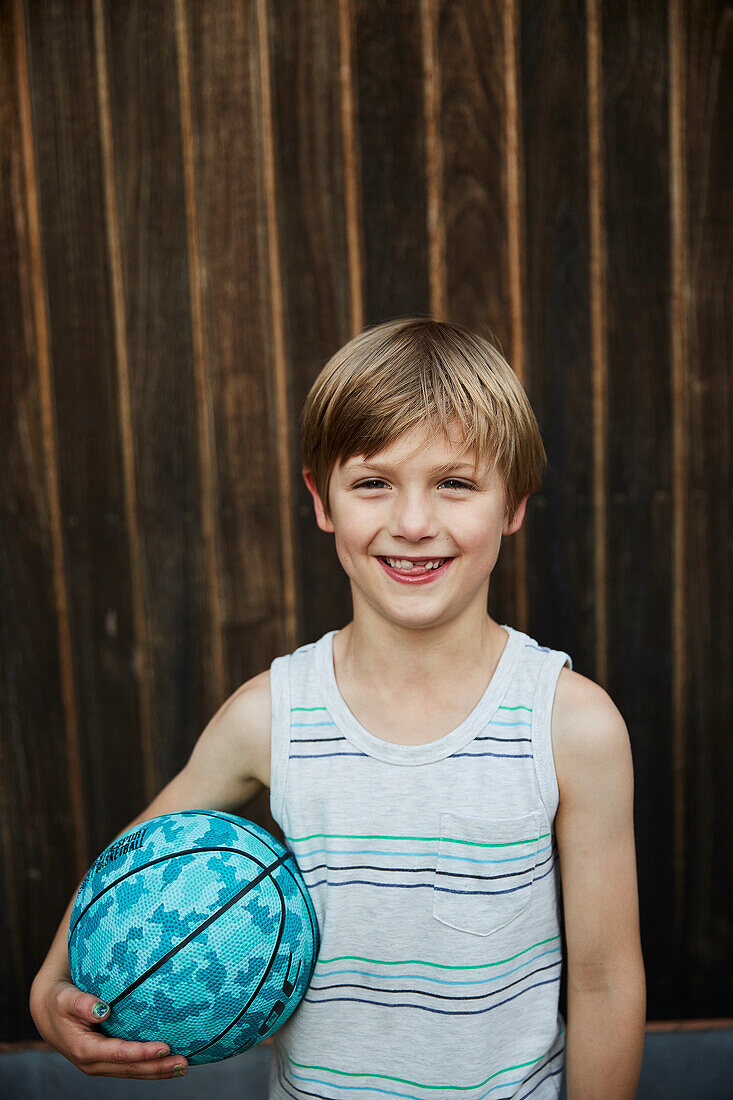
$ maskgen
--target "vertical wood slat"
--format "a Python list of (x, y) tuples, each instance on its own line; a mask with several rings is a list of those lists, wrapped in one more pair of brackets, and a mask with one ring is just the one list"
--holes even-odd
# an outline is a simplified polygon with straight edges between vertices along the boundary
[(602, 39), (600, 21), (599, 0), (586, 0), (587, 48), (586, 55), (588, 98), (588, 179), (589, 293), (591, 360), (593, 479), (592, 490), (594, 593), (594, 675), (603, 686), (608, 684), (608, 617), (609, 583), (607, 519), (608, 515), (608, 437), (606, 428), (608, 408), (607, 350), (605, 344), (606, 322), (606, 296), (605, 263), (607, 245), (604, 233), (604, 169), (602, 123)]
[(429, 312), (428, 254), (425, 244), (426, 210), (425, 142), (419, 6), (399, 0), (353, 0), (353, 61), (358, 115), (362, 204), (361, 215), (364, 267), (364, 324), (413, 313)]
[(204, 334), (202, 271), (198, 224), (191, 82), (186, 8), (185, 0), (175, 0), (174, 12), (182, 161), (183, 168), (189, 286), (201, 488), (201, 506), (206, 575), (210, 613), (211, 670), (215, 699), (223, 701), (227, 695), (222, 632), (223, 611), (219, 580), (213, 461), (212, 416), (210, 406), (210, 388)]
[[(525, 360), (525, 329), (522, 290), (524, 252), (521, 191), (522, 176), (519, 96), (518, 17), (516, 0), (503, 0), (503, 39), (505, 123), (504, 128), (506, 192), (507, 278), (509, 289), (508, 310), (511, 336), (510, 345), (511, 364), (521, 383), (531, 393)], [(523, 523), (504, 552), (510, 551), (513, 559), (514, 587), (511, 621), (521, 630), (529, 633), (530, 615), (528, 568), (528, 524)]]
[(58, 640), (65, 733), (68, 761), (69, 790), (74, 826), (74, 845), (77, 873), (82, 874), (86, 864), (88, 852), (84, 827), (84, 816), (77, 713), (72, 671), (72, 651), (69, 627), (69, 604), (65, 578), (64, 554), (50, 361), (47, 302), (45, 293), (37, 175), (33, 139), (26, 25), (21, 0), (16, 0), (13, 5), (18, 87), (18, 103), (26, 199), (27, 239), (24, 244), (28, 251), (20, 275), (28, 282), (24, 288), (24, 302), (32, 301), (33, 321), (26, 324), (26, 330), (33, 329), (33, 346), (39, 378), (40, 413), (46, 477), (46, 506), (48, 510), (48, 530), (52, 552), (55, 603), (58, 620)]
[(588, 148), (588, 128), (592, 113), (586, 57), (587, 29), (584, 5), (579, 1), (567, 6), (538, 2), (522, 3), (519, 37), (523, 169), (524, 275), (522, 287), (527, 337), (525, 384), (542, 432), (548, 459), (542, 489), (530, 499), (526, 523), (529, 546), (528, 579), (531, 635), (571, 654), (575, 671), (596, 679), (597, 620), (594, 614), (597, 592), (594, 571), (594, 509), (606, 507), (606, 490), (594, 472), (594, 439), (599, 426), (593, 417), (593, 377), (600, 365), (592, 357), (592, 319), (589, 303), (597, 285), (589, 254), (593, 246), (589, 211), (591, 180), (598, 169)]
[[(47, 945), (48, 917), (60, 916), (66, 904), (67, 883), (75, 880), (85, 866), (86, 854), (59, 505), (42, 255), (32, 129), (25, 22), (21, 3), (0, 6), (0, 295), (0, 358), (3, 384), (0, 390), (0, 434), (2, 457), (0, 485), (0, 842), (2, 871), (0, 881), (0, 1035), (11, 1041), (34, 1031), (28, 1010), (28, 988)], [(56, 836), (61, 850), (54, 853), (47, 837)]]
[(288, 651), (296, 647), (298, 630), (296, 602), (292, 507), (293, 501), (292, 464), (289, 443), (292, 431), (285, 344), (283, 291), (280, 259), (272, 101), (268, 8), (266, 0), (256, 0), (259, 61), (265, 208), (267, 231), (272, 321), (272, 355), (277, 416), (277, 446), (282, 568), (284, 628), (285, 643)]
[(67, 757), (70, 801), (74, 826), (74, 846), (76, 871), (80, 877), (86, 868), (88, 853), (85, 830), (77, 709), (72, 670), (72, 649), (69, 625), (69, 602), (66, 581), (57, 454), (57, 437), (54, 415), (49, 342), (48, 307), (46, 298), (39, 209), (38, 177), (34, 150), (26, 23), (21, 0), (15, 0), (13, 6), (18, 88), (18, 103), (26, 199), (27, 239), (24, 243), (28, 251), (20, 278), (26, 280), (24, 299), (32, 301), (33, 321), (25, 327), (33, 329), (33, 345), (39, 377), (40, 412), (46, 479), (46, 506), (48, 510), (48, 531), (52, 553), (54, 588), (58, 633), (58, 647)]
[(686, 681), (687, 647), (684, 587), (687, 554), (684, 517), (688, 509), (685, 471), (687, 435), (688, 352), (687, 321), (684, 290), (688, 274), (684, 173), (684, 120), (685, 80), (680, 0), (670, 0), (668, 8), (669, 133), (670, 141), (669, 167), (670, 299), (670, 366), (672, 397), (672, 580), (671, 603), (672, 635), (672, 760), (674, 823), (673, 843), (674, 859), (674, 932), (680, 959), (686, 954), (683, 941), (685, 913), (686, 858), (686, 818), (685, 779), (687, 770), (686, 749)]
[(144, 602), (147, 664), (138, 670), (150, 694), (150, 717), (154, 734), (156, 790), (177, 773), (216, 706), (211, 639), (213, 615), (207, 549), (212, 532), (206, 527), (201, 448), (199, 405), (191, 305), (191, 281), (175, 13), (173, 2), (105, 5), (110, 116), (113, 140), (129, 366), (129, 400), (132, 411), (141, 586)]
[(91, 5), (53, 3), (26, 8), (29, 82), (31, 93), (40, 232), (43, 247), (50, 375), (52, 382), (53, 422), (44, 424), (44, 438), (55, 443), (58, 466), (58, 496), (63, 536), (64, 588), (68, 605), (69, 656), (60, 650), (76, 702), (76, 717), (66, 717), (71, 727), (76, 724), (86, 806), (87, 850), (76, 880), (64, 883), (67, 897), (87, 867), (88, 859), (102, 848), (142, 802), (143, 788), (133, 654), (128, 546), (126, 537), (115, 380), (113, 323), (105, 244), (103, 174), (99, 141), (94, 32)]
[(122, 468), (124, 487), (126, 528), (128, 533), (135, 647), (135, 665), (139, 694), (139, 717), (145, 803), (150, 802), (155, 795), (156, 781), (153, 729), (151, 687), (148, 677), (141, 672), (149, 667), (150, 659), (147, 642), (135, 471), (133, 415), (130, 398), (130, 373), (125, 318), (125, 301), (110, 100), (103, 0), (94, 0), (93, 12), (97, 92), (99, 105), (99, 136), (102, 158), (106, 238), (114, 331), (114, 340), (121, 439)]
[(687, 663), (676, 670), (686, 687), (685, 709), (679, 720), (685, 739), (684, 767), (685, 830), (684, 918), (680, 932), (684, 953), (680, 981), (685, 1015), (731, 1015), (730, 975), (733, 970), (733, 922), (731, 916), (730, 778), (733, 773), (733, 740), (731, 736), (733, 645), (733, 480), (731, 476), (733, 427), (733, 326), (730, 245), (732, 227), (733, 125), (729, 91), (733, 83), (733, 10), (730, 3), (708, 1), (681, 5), (678, 17), (679, 65), (684, 71), (684, 99), (678, 110), (685, 146), (679, 149), (679, 201), (684, 210), (679, 245), (684, 294), (675, 318), (675, 336), (687, 324), (687, 375), (681, 349), (676, 364), (677, 393), (681, 405), (675, 421), (678, 435), (684, 425), (688, 433), (684, 462), (686, 494), (680, 486), (678, 509), (684, 512), (687, 548), (683, 592)]
[(653, 0), (641, 6), (604, 5), (600, 23), (603, 46), (602, 117), (604, 172), (608, 389), (608, 678), (607, 689), (629, 725), (637, 786), (644, 795), (634, 800), (645, 962), (649, 972), (647, 1007), (651, 1018), (679, 1012), (680, 945), (674, 931), (674, 818), (672, 756), (672, 627), (669, 598), (672, 582), (672, 490), (669, 301), (669, 166), (667, 26), (666, 0)]
[(363, 280), (363, 261), (361, 244), (359, 212), (361, 200), (358, 176), (358, 160), (354, 79), (352, 59), (353, 33), (351, 0), (338, 0), (338, 64), (339, 78), (341, 153), (343, 165), (343, 197), (346, 239), (347, 243), (348, 297), (350, 322), (349, 335), (354, 335), (364, 328)]
[(351, 336), (353, 319), (363, 315), (361, 301), (354, 298), (361, 275), (361, 246), (352, 220), (359, 189), (359, 135), (350, 107), (357, 102), (353, 91), (345, 104), (341, 98), (355, 62), (342, 7), (321, 0), (295, 8), (275, 4), (269, 9), (270, 31), (274, 175), (277, 182), (279, 230), (283, 246), (282, 287), (286, 349), (292, 395), (290, 432), (293, 438), (292, 473), (300, 642), (308, 641), (348, 621), (351, 601), (347, 578), (338, 561), (332, 535), (321, 532), (315, 522), (312, 502), (302, 479), (298, 417), (313, 380), (328, 356)]
[(224, 692), (217, 695), (219, 702), (288, 647), (284, 632), (282, 543), (279, 516), (277, 426), (280, 419), (273, 378), (268, 243), (261, 228), (265, 223), (265, 190), (260, 136), (262, 105), (256, 6), (232, 5), (226, 0), (187, 6), (193, 147), (195, 162), (203, 326), (213, 443), (211, 483), (217, 527), (219, 584), (221, 588), (224, 673)]
[(425, 105), (426, 204), (427, 208), (426, 230), (428, 257), (430, 316), (442, 320), (448, 318), (445, 218), (443, 199), (443, 184), (444, 168), (441, 120), (441, 95), (442, 75), (440, 61), (438, 29), (438, 0), (420, 0), (423, 85), (423, 97)]

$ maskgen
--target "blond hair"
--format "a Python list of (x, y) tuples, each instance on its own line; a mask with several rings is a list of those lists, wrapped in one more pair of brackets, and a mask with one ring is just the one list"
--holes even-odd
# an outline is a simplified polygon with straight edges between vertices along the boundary
[(456, 323), (415, 316), (391, 320), (368, 327), (351, 339), (329, 359), (310, 388), (300, 418), (303, 466), (310, 470), (329, 521), (328, 491), (334, 467), (358, 455), (368, 460), (415, 426), (425, 426), (430, 440), (458, 424), (462, 432), (461, 458), (473, 448), (477, 468), (487, 461), (499, 472), (504, 484), (508, 519), (512, 520), (522, 499), (539, 488), (547, 458), (533, 410), (518, 378), (503, 356), (489, 340)]

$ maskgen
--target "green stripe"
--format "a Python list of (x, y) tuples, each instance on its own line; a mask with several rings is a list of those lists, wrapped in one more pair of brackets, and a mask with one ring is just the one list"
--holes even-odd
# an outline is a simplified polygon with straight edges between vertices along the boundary
[(489, 968), (502, 965), (536, 949), (536, 948), (560, 939), (560, 934), (547, 939), (539, 941), (509, 957), (485, 964), (460, 965), (454, 964), (440, 964), (420, 959), (384, 960), (358, 956), (338, 956), (330, 958), (323, 958), (319, 955), (319, 965), (343, 961), (357, 961), (384, 966), (402, 966), (410, 964), (415, 964), (427, 966), (443, 970), (476, 970)]
[(323, 834), (317, 833), (302, 837), (294, 837), (288, 836), (287, 840), (293, 843), (298, 843), (316, 839), (334, 839), (367, 840), (375, 839), (423, 841), (433, 843), (437, 841), (465, 844), (472, 846), (497, 847), (515, 846), (521, 844), (533, 843), (540, 839), (550, 837), (550, 833), (511, 842), (475, 842), (449, 837), (429, 837), (382, 834)]
[(324, 1066), (298, 1063), (287, 1055), (289, 1061), (292, 1065), (303, 1069), (325, 1071), (341, 1077), (360, 1077), (377, 1078), (421, 1088), (435, 1090), (442, 1090), (449, 1089), (459, 1091), (471, 1091), (483, 1086), (498, 1076), (514, 1070), (528, 1068), (540, 1061), (546, 1055), (542, 1054), (537, 1058), (524, 1063), (515, 1064), (504, 1068), (472, 1086), (445, 1085), (429, 1085), (409, 1079), (384, 1074), (364, 1072), (360, 1073), (343, 1071)]
[(324, 706), (308, 707), (297, 706), (295, 707), (290, 707), (291, 711), (295, 711), (297, 710), (304, 711), (309, 711), (324, 710), (328, 709)]

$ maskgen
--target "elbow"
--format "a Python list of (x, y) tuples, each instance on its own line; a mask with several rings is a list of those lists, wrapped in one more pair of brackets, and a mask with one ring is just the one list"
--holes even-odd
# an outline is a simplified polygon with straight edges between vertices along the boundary
[(589, 962), (577, 962), (568, 968), (568, 992), (576, 994), (623, 994), (628, 996), (632, 994), (646, 1001), (646, 976), (641, 952), (637, 951), (631, 955)]

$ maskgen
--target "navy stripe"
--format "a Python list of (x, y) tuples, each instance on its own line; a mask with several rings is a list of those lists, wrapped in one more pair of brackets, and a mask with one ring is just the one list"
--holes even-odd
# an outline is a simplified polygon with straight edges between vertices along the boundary
[[(433, 872), (435, 867), (385, 867), (377, 865), (365, 865), (361, 864), (338, 866), (322, 863), (309, 868), (304, 868), (299, 860), (299, 866), (303, 875), (313, 873), (318, 870), (326, 869), (334, 871), (351, 871), (359, 869), (408, 873)], [(533, 869), (530, 867), (523, 870), (508, 872), (502, 875), (488, 876), (465, 874), (458, 872), (439, 872), (442, 876), (464, 878), (485, 881), (519, 876)], [(534, 867), (541, 867), (553, 858), (552, 853), (543, 860), (537, 863)]]
[[(308, 882), (308, 888), (312, 889), (319, 885), (326, 884), (331, 887), (354, 885), (364, 885), (378, 887), (405, 889), (426, 888), (452, 893), (472, 893), (497, 894), (514, 892), (514, 890), (524, 888), (520, 886), (501, 891), (455, 891), (448, 888), (436, 887), (432, 882), (426, 883), (399, 883), (377, 882), (366, 880), (358, 880), (334, 881), (327, 879), (321, 879), (314, 882)], [(533, 881), (538, 881), (553, 871), (551, 866), (548, 871), (536, 876)], [(531, 885), (527, 882), (524, 886)]]
[[(484, 1001), (517, 986), (522, 982), (536, 975), (562, 964), (562, 959), (558, 959), (528, 972), (502, 987), (479, 994), (462, 996), (450, 994), (443, 994), (412, 988), (399, 987), (394, 989), (383, 987), (376, 989), (372, 986), (353, 982), (339, 982), (328, 985), (310, 985), (309, 991), (326, 991), (351, 988), (386, 994), (411, 994), (456, 1003), (472, 1001)], [(375, 978), (385, 977), (381, 975), (374, 975)]]
[[(368, 754), (361, 752), (343, 752), (337, 753), (290, 754), (290, 759), (302, 759), (313, 760), (336, 756), (345, 757), (357, 757), (371, 758)], [(491, 757), (513, 759), (532, 759), (532, 754), (512, 754), (490, 753), (454, 753), (445, 759), (449, 760), (467, 756), (476, 757)]]
[(323, 1004), (335, 1002), (352, 1002), (387, 1008), (410, 1008), (435, 1014), (454, 1016), (482, 1015), (511, 1002), (521, 995), (544, 985), (551, 985), (560, 981), (560, 975), (558, 977), (539, 982), (516, 993), (495, 1005), (480, 1009), (466, 1010), (458, 1012), (435, 1008), (411, 1002), (399, 1002), (395, 1004), (382, 1001), (375, 1001), (354, 997), (335, 997), (316, 999), (306, 995), (304, 1001), (316, 1004)]

